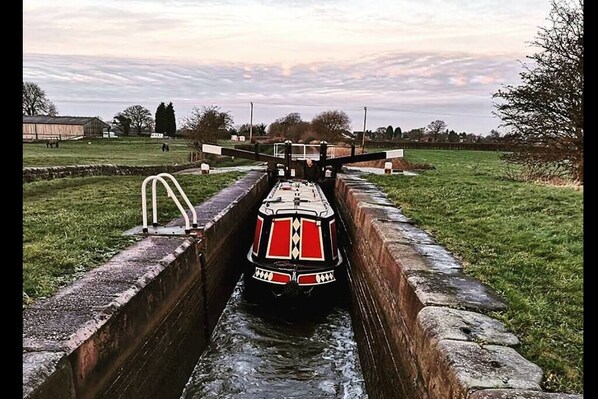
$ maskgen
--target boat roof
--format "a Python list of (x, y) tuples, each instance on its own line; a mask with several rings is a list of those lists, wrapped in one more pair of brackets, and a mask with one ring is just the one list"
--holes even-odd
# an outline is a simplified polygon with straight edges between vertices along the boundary
[(325, 218), (333, 216), (334, 212), (319, 185), (315, 183), (304, 180), (281, 180), (275, 184), (268, 196), (264, 199), (260, 208), (260, 212), (266, 215), (287, 215), (300, 213), (304, 213), (308, 216), (315, 216)]

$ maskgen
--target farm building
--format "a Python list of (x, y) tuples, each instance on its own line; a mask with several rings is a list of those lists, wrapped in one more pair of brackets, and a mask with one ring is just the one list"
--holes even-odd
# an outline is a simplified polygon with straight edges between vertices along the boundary
[(109, 125), (96, 117), (49, 116), (23, 116), (23, 140), (38, 140), (55, 139), (64, 140), (82, 137), (102, 137), (103, 129), (109, 129)]

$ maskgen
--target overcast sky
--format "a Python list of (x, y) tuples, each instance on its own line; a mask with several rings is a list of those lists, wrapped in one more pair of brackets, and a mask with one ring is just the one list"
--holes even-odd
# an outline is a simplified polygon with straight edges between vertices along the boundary
[(536, 50), (529, 46), (541, 26), (545, 26), (550, 8), (550, 0), (360, 0), (224, 0), (220, 1), (200, 0), (165, 1), (151, 0), (25, 0), (23, 4), (23, 80), (38, 83), (57, 107), (60, 115), (98, 116), (107, 121), (128, 106), (138, 104), (146, 106), (154, 115), (159, 102), (173, 102), (179, 127), (195, 107), (215, 105), (232, 114), (235, 124), (250, 123), (250, 102), (254, 103), (253, 123), (266, 123), (292, 112), (299, 112), (304, 120), (310, 120), (318, 113), (332, 109), (343, 110), (350, 116), (353, 130), (362, 130), (367, 106), (367, 130), (389, 125), (407, 130), (425, 126), (435, 119), (444, 120), (450, 129), (485, 135), (501, 123), (493, 114), (492, 96), (503, 84), (518, 84), (522, 61)]

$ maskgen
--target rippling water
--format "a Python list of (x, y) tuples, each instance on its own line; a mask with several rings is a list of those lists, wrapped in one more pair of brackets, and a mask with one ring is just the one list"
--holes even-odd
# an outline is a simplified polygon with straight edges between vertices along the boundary
[(241, 278), (214, 332), (209, 346), (200, 358), (182, 394), (181, 399), (198, 398), (311, 398), (367, 398), (349, 313), (342, 296), (334, 292), (331, 298), (320, 298), (309, 303), (301, 303), (296, 305), (275, 303), (272, 298), (253, 299), (245, 290), (244, 282)]

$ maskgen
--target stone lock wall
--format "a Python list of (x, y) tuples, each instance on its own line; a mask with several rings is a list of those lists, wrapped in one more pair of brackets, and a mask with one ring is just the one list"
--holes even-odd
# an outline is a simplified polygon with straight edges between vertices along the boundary
[(446, 398), (473, 399), (578, 398), (582, 396), (542, 392), (540, 385), (543, 370), (523, 357), (517, 352), (518, 339), (499, 321), (485, 315), (489, 311), (499, 311), (507, 308), (507, 304), (489, 287), (479, 281), (465, 275), (459, 262), (427, 233), (413, 225), (375, 186), (356, 175), (339, 173), (335, 185), (335, 200), (347, 238), (348, 278), (351, 291), (353, 322), (369, 398)]

